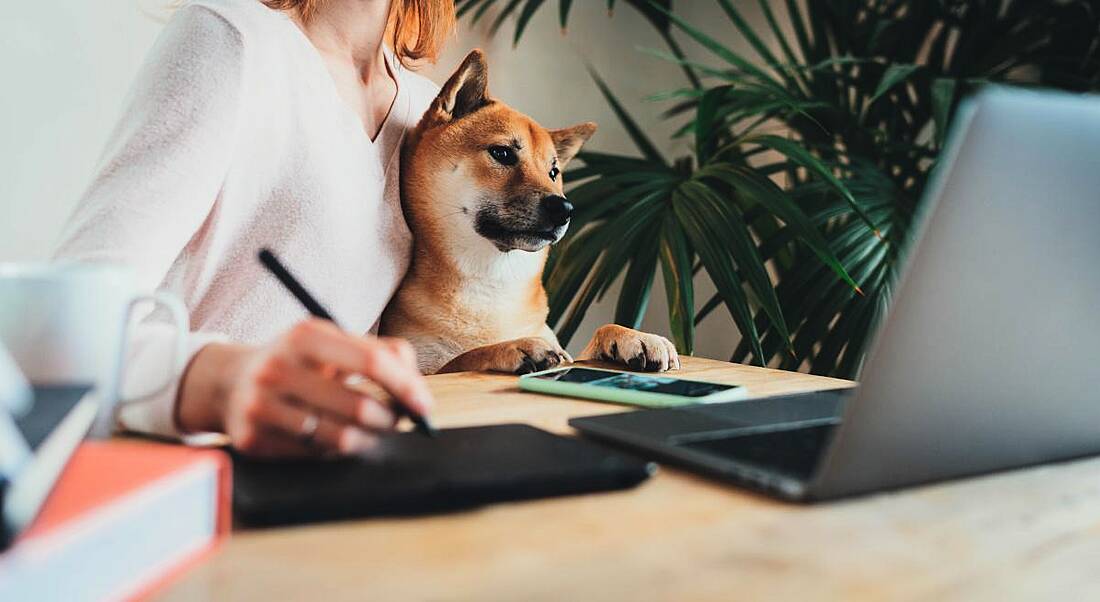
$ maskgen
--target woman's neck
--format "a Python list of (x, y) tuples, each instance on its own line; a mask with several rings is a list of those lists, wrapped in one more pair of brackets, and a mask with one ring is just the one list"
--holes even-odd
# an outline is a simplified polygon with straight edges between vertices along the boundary
[(352, 63), (361, 74), (365, 85), (375, 78), (390, 78), (386, 67), (383, 42), (390, 9), (391, 0), (326, 0), (320, 3), (307, 22), (298, 15), (291, 16), (322, 55), (338, 61)]

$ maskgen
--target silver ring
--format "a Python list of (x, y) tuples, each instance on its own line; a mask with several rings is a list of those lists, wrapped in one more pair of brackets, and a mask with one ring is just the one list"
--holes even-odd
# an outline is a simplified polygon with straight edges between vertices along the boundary
[(320, 420), (318, 415), (314, 413), (308, 413), (303, 420), (299, 430), (301, 440), (306, 443), (312, 443), (318, 431)]

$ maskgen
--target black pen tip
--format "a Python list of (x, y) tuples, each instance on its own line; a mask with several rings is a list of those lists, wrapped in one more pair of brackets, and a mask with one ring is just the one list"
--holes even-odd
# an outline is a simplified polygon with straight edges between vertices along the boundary
[(412, 419), (418, 431), (431, 438), (436, 438), (438, 435), (438, 431), (427, 419), (422, 416), (414, 416)]

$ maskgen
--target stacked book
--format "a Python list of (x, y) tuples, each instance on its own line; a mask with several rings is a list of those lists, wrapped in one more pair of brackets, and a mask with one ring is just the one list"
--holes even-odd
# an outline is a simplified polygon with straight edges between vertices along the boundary
[(221, 451), (125, 440), (81, 443), (32, 524), (0, 556), (0, 600), (111, 600), (143, 598), (211, 550), (230, 529), (230, 466), (227, 456)]

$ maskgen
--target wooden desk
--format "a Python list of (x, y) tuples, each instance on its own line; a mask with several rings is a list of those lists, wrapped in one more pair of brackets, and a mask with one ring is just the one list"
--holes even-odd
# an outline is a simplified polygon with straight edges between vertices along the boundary
[[(160, 597), (164, 600), (481, 600), (634, 600), (975, 599), (1095, 598), (1100, 592), (1100, 460), (1088, 460), (822, 505), (800, 506), (778, 502), (665, 467), (647, 483), (632, 491), (499, 505), (473, 511), (416, 519), (380, 519), (235, 534), (218, 554), (189, 572)], [(520, 393), (510, 377), (459, 373), (430, 378), (439, 403), (435, 421), (442, 427), (520, 421), (565, 434), (567, 417), (616, 411), (612, 406)], [(831, 388), (850, 382), (687, 358), (681, 375), (745, 384), (757, 395)]]

